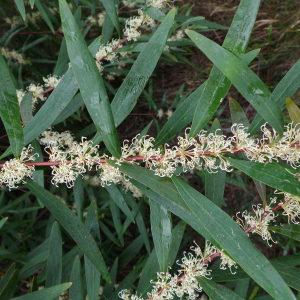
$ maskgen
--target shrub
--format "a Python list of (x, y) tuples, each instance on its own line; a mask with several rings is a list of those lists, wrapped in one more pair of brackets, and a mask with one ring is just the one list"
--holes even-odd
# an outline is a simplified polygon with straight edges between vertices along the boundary
[[(292, 299), (300, 289), (298, 264), (300, 205), (299, 165), (300, 161), (300, 110), (292, 98), (300, 87), (300, 61), (296, 62), (275, 86), (272, 91), (249, 66), (259, 56), (259, 49), (246, 50), (259, 9), (260, 0), (241, 0), (229, 27), (192, 15), (189, 3), (182, 5), (166, 0), (107, 1), (103, 0), (46, 2), (14, 0), (20, 16), (4, 17), (6, 31), (1, 40), (0, 71), (0, 115), (4, 128), (4, 147), (0, 167), (1, 199), (0, 203), (1, 261), (0, 299), (124, 299), (198, 299), (206, 294), (211, 299)], [(182, 66), (191, 68), (204, 82), (190, 90), (181, 79), (171, 103), (157, 79), (159, 75), (168, 76)], [(189, 59), (201, 51), (213, 65), (208, 75), (206, 63), (197, 67)], [(227, 32), (222, 45), (214, 41), (212, 33)]]

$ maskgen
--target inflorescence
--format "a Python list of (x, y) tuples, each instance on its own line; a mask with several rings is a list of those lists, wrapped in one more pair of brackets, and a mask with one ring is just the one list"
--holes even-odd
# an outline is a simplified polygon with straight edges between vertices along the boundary
[[(212, 134), (203, 130), (194, 138), (189, 137), (189, 130), (185, 130), (185, 135), (177, 138), (177, 145), (173, 146), (165, 144), (163, 148), (157, 148), (153, 137), (137, 135), (131, 142), (124, 140), (121, 158), (116, 158), (100, 153), (99, 147), (83, 137), (80, 142), (76, 141), (69, 131), (60, 133), (49, 130), (44, 132), (40, 139), (40, 143), (45, 146), (45, 151), (49, 156), (49, 161), (41, 163), (28, 160), (24, 155), (19, 158), (14, 158), (1, 165), (0, 176), (0, 185), (5, 185), (13, 189), (23, 182), (26, 177), (31, 177), (35, 166), (46, 165), (52, 167), (52, 181), (53, 185), (64, 184), (72, 188), (77, 177), (86, 175), (87, 171), (93, 171), (98, 178), (99, 185), (103, 186), (125, 182), (129, 182), (128, 177), (119, 170), (118, 166), (122, 163), (139, 164), (153, 171), (155, 175), (163, 177), (171, 177), (179, 168), (184, 172), (192, 172), (196, 170), (206, 170), (212, 173), (222, 170), (230, 172), (232, 168), (227, 155), (242, 154), (249, 160), (261, 163), (270, 163), (274, 161), (283, 161), (295, 168), (299, 166), (300, 158), (300, 125), (287, 124), (284, 132), (280, 137), (275, 130), (269, 128), (265, 125), (261, 126), (262, 134), (262, 139), (251, 137), (244, 126), (240, 124), (234, 124), (231, 129), (232, 135), (227, 137), (218, 130)], [(15, 173), (13, 161), (23, 165), (18, 172), (19, 175), (8, 179), (7, 174)], [(27, 153), (30, 147), (24, 148), (23, 152)], [(110, 161), (114, 162), (113, 166)]]
[[(172, 275), (169, 271), (157, 273), (157, 280), (152, 282), (152, 290), (147, 293), (146, 300), (170, 300), (185, 296), (189, 299), (197, 299), (198, 293), (202, 291), (201, 283), (199, 282), (199, 278), (203, 277), (211, 280), (211, 270), (208, 268), (211, 263), (217, 259), (220, 259), (219, 268), (223, 270), (229, 269), (232, 274), (235, 274), (237, 267), (236, 262), (227, 255), (224, 251), (219, 249), (207, 242), (206, 241), (204, 251), (196, 244), (190, 248), (191, 252), (185, 253), (181, 261), (177, 263), (180, 266), (178, 272)], [(241, 217), (237, 213), (237, 222), (247, 234), (255, 233), (261, 236), (263, 240), (266, 240), (270, 247), (273, 240), (269, 228), (270, 223), (274, 222), (276, 217), (275, 213), (282, 208), (283, 214), (288, 217), (288, 221), (299, 225), (300, 217), (300, 197), (285, 193), (279, 193), (284, 195), (282, 202), (281, 200), (276, 206), (277, 198), (272, 198), (270, 204), (263, 208), (259, 205), (252, 207), (252, 213), (244, 211)], [(132, 293), (128, 290), (123, 290), (119, 293), (119, 297), (124, 300), (143, 300), (144, 298)]]

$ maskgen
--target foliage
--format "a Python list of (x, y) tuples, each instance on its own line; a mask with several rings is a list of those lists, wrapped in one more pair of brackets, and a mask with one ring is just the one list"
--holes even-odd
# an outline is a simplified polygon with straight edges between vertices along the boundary
[[(297, 95), (300, 85), (300, 61), (295, 61), (272, 87), (256, 69), (261, 56), (256, 42), (246, 49), (261, 6), (261, 0), (240, 0), (229, 26), (193, 15), (190, 0), (184, 4), (166, 0), (84, 0), (65, 1), (14, 0), (15, 7), (0, 5), (5, 30), (0, 40), (0, 114), (3, 146), (0, 165), (0, 299), (149, 299), (200, 299), (202, 294), (214, 299), (296, 299), (300, 294), (299, 270), (300, 174), (300, 112)], [(159, 77), (175, 75), (179, 81), (171, 98), (160, 85)], [(178, 73), (182, 67), (191, 69), (201, 80), (190, 89)], [(203, 64), (195, 64), (192, 59), (195, 55), (203, 60)], [(223, 43), (214, 40), (215, 35), (225, 36)], [(213, 65), (208, 67), (206, 56)]]

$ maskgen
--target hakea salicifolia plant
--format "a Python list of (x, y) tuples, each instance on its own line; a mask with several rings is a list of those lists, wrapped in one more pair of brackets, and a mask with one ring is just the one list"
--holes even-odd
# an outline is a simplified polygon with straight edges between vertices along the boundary
[[(95, 61), (100, 72), (102, 72), (104, 68), (104, 63), (118, 62), (121, 57), (125, 57), (128, 53), (120, 49), (128, 42), (135, 41), (142, 35), (143, 31), (150, 31), (156, 24), (154, 20), (140, 9), (138, 11), (138, 15), (127, 19), (125, 22), (125, 27), (123, 31), (123, 38), (118, 39), (114, 39), (110, 42), (100, 47), (95, 56)], [(47, 97), (56, 87), (61, 79), (54, 75), (49, 75), (43, 78), (44, 84), (36, 84), (32, 83), (24, 90), (17, 90), (17, 95), (18, 101), (20, 104), (26, 93), (30, 93), (32, 97), (32, 106), (34, 109), (39, 101), (45, 101)], [(145, 2), (148, 7), (152, 7), (162, 9), (168, 6), (171, 2), (168, 0), (148, 0)], [(86, 19), (87, 24), (103, 26), (105, 15), (104, 13), (99, 13), (96, 17), (90, 16)], [(169, 39), (169, 41), (175, 41), (183, 38), (184, 34), (183, 30), (179, 30), (176, 34)], [(18, 53), (14, 52), (10, 55), (22, 62), (26, 62)], [(106, 77), (109, 80), (114, 80), (114, 74), (107, 74)], [(125, 65), (120, 63), (120, 68)]]
[[(178, 138), (177, 145), (172, 147), (166, 144), (163, 149), (154, 147), (155, 141), (153, 137), (138, 135), (130, 141), (125, 140), (122, 149), (122, 154), (120, 158), (111, 157), (105, 154), (100, 154), (98, 147), (84, 137), (80, 142), (75, 141), (70, 132), (57, 133), (50, 130), (43, 133), (40, 139), (40, 143), (45, 146), (45, 150), (49, 157), (49, 162), (28, 162), (29, 158), (25, 155), (32, 147), (24, 148), (20, 158), (15, 158), (0, 165), (0, 184), (13, 189), (23, 182), (26, 177), (31, 177), (35, 166), (50, 166), (52, 170), (52, 183), (56, 185), (65, 183), (68, 187), (72, 187), (77, 177), (85, 175), (87, 171), (96, 171), (101, 186), (121, 183), (129, 179), (119, 170), (118, 165), (124, 162), (134, 164), (140, 164), (152, 170), (156, 176), (171, 177), (179, 167), (185, 172), (192, 172), (196, 170), (206, 170), (210, 172), (216, 172), (220, 169), (229, 172), (233, 170), (226, 156), (243, 153), (250, 160), (262, 163), (270, 163), (274, 161), (283, 161), (295, 168), (300, 164), (300, 125), (287, 124), (282, 135), (278, 135), (274, 129), (268, 129), (266, 124), (261, 127), (262, 133), (262, 139), (251, 137), (246, 128), (240, 124), (234, 124), (231, 129), (232, 135), (228, 137), (222, 135), (220, 130), (210, 133), (203, 130), (194, 138), (189, 137), (189, 130), (185, 130), (185, 135)], [(15, 170), (14, 160), (23, 165), (19, 170)], [(18, 177), (7, 178), (8, 174), (18, 173)], [(110, 161), (114, 162), (113, 166)]]
[[(199, 282), (199, 278), (204, 277), (210, 280), (211, 270), (207, 267), (217, 259), (221, 260), (219, 266), (221, 270), (229, 269), (232, 274), (236, 273), (237, 265), (223, 250), (220, 250), (207, 241), (203, 252), (197, 244), (190, 248), (191, 252), (185, 253), (181, 261), (177, 263), (180, 266), (178, 272), (173, 275), (169, 272), (162, 272), (157, 274), (157, 279), (152, 282), (152, 290), (147, 295), (145, 299), (127, 290), (123, 290), (119, 293), (119, 297), (124, 300), (168, 300), (180, 298), (184, 296), (192, 300), (197, 298), (198, 294), (203, 290)], [(277, 198), (272, 198), (270, 204), (265, 206), (264, 208), (258, 205), (252, 207), (252, 213), (245, 211), (240, 215), (240, 213), (237, 214), (237, 222), (247, 234), (253, 233), (257, 234), (271, 246), (271, 242), (275, 243), (272, 238), (269, 228), (270, 224), (275, 221), (277, 211), (281, 209), (288, 218), (288, 222), (292, 222), (298, 224), (300, 220), (300, 197), (294, 196), (290, 194), (279, 192), (284, 195), (283, 200), (276, 204)]]

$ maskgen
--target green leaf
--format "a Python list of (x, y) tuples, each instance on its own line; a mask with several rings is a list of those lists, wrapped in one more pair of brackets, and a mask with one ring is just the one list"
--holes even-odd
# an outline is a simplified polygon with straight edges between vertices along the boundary
[(83, 100), (80, 93), (77, 93), (70, 102), (65, 108), (59, 115), (55, 120), (53, 123), (53, 125), (55, 125), (64, 121), (80, 109), (84, 104)]
[(235, 99), (231, 98), (229, 100), (229, 105), (231, 117), (232, 123), (241, 124), (242, 124), (246, 127), (249, 127), (249, 122), (247, 117), (242, 107), (241, 106)]
[(296, 224), (283, 224), (285, 225), (277, 226), (270, 226), (270, 228), (272, 231), (300, 242), (300, 225)]
[(134, 221), (134, 215), (133, 215), (124, 198), (122, 193), (121, 193), (116, 185), (108, 185), (110, 186), (106, 186), (105, 188), (108, 192), (112, 200), (121, 210), (133, 223)]
[(14, 155), (17, 156), (19, 155), (23, 147), (23, 131), (21, 121), (20, 111), (19, 106), (16, 95), (16, 91), (13, 77), (3, 57), (0, 54), (0, 118), (1, 118), (7, 133), (9, 140), (11, 149)]
[(287, 98), (286, 101), (286, 105), (291, 121), (295, 123), (296, 124), (300, 124), (300, 109), (297, 105), (291, 98)]
[(48, 245), (49, 246), (47, 263), (46, 266), (46, 276), (45, 287), (50, 287), (61, 283), (62, 275), (62, 239), (60, 230), (59, 226), (57, 222), (54, 222), (51, 229)]
[(226, 287), (216, 283), (212, 280), (201, 277), (199, 280), (201, 286), (205, 292), (210, 298), (210, 299), (217, 300), (241, 300), (246, 299), (241, 297)]
[[(273, 260), (271, 262), (273, 266), (278, 272), (286, 282), (289, 286), (299, 291), (300, 289), (299, 269), (285, 263), (279, 262), (277, 261), (279, 259)], [(228, 282), (235, 281), (248, 278), (247, 274), (246, 274), (240, 269), (238, 269), (236, 273), (232, 274), (229, 270), (225, 270), (215, 269), (217, 270), (213, 270), (212, 276), (215, 282)]]
[(150, 289), (152, 285), (151, 286), (151, 281), (155, 276), (159, 270), (159, 266), (155, 250), (153, 250), (149, 256), (148, 254), (148, 257), (142, 270), (138, 284), (137, 291), (138, 294), (142, 294), (143, 295), (147, 293)]
[(116, 29), (119, 35), (120, 35), (120, 27), (118, 18), (117, 13), (117, 7), (115, 1), (116, 0), (109, 0), (111, 1), (104, 0), (100, 0), (100, 1), (104, 7), (104, 8), (112, 23)]
[[(204, 88), (197, 102), (196, 110), (194, 114), (191, 131), (191, 135), (196, 135), (206, 124), (213, 116), (222, 102), (229, 90), (231, 83), (222, 73), (216, 64), (212, 69)], [(237, 55), (242, 54), (245, 50), (256, 18), (260, 3), (260, 0), (250, 1), (244, 0), (241, 1), (225, 39), (223, 45), (223, 47)]]
[[(206, 81), (180, 103), (173, 114), (164, 125), (160, 132), (159, 132), (155, 142), (156, 146), (162, 144), (173, 138), (184, 128), (192, 121), (196, 108), (198, 101), (202, 94), (206, 84)], [(245, 54), (241, 55), (241, 59), (245, 60), (245, 63), (249, 64), (253, 58), (253, 53), (258, 54), (254, 50)], [(216, 111), (220, 104), (219, 98), (214, 109), (212, 115)], [(220, 78), (225, 78), (220, 81), (220, 87), (223, 80), (227, 80), (222, 73), (219, 73)]]
[[(100, 280), (100, 273), (86, 256), (84, 256), (85, 271), (85, 275), (87, 291), (88, 299), (91, 300), (98, 300), (99, 296)], [(98, 217), (97, 206), (95, 201), (92, 201), (87, 211), (86, 225), (87, 227), (90, 231), (93, 237), (96, 238), (100, 239), (99, 226), (98, 221)]]
[(16, 286), (18, 279), (18, 270), (16, 270), (15, 265), (15, 263), (13, 263), (8, 269), (5, 274), (1, 277), (0, 284), (0, 298), (1, 300), (10, 299), (16, 287)]
[(2, 218), (0, 221), (0, 229), (3, 227), (6, 222), (8, 218), (9, 217), (4, 217), (6, 218)]
[(170, 217), (168, 212), (165, 207), (156, 203), (156, 202), (149, 200), (150, 209), (150, 213), (151, 229), (155, 250), (160, 268), (160, 271), (163, 272), (167, 271), (169, 266), (169, 255), (172, 238), (172, 226)]
[(164, 49), (168, 36), (170, 30), (173, 24), (176, 10), (172, 9), (164, 19), (148, 42), (143, 48), (126, 77), (123, 81), (112, 102), (112, 108), (115, 121), (117, 126), (127, 117), (134, 107), (147, 82), (154, 70)]
[(32, 9), (33, 9), (35, 2), (35, 0), (29, 0), (29, 1), (31, 8)]
[(67, 45), (67, 48), (73, 71), (79, 87), (83, 99), (87, 109), (97, 129), (101, 132), (104, 143), (113, 156), (119, 157), (121, 153), (120, 146), (109, 101), (105, 88), (104, 83), (94, 60), (85, 43), (84, 39), (68, 5), (65, 0), (60, 0), (59, 4), (63, 30)]
[(58, 76), (62, 76), (66, 71), (67, 73), (69, 60), (67, 49), (66, 42), (65, 38), (63, 38), (61, 44), (58, 57), (53, 73)]
[[(285, 99), (294, 95), (300, 87), (300, 60), (298, 60), (277, 85), (273, 91), (270, 98), (276, 103), (278, 104), (282, 111), (284, 109), (285, 105)], [(250, 131), (252, 133), (256, 132), (264, 122), (261, 116), (257, 115), (251, 124)]]
[(14, 0), (16, 6), (21, 16), (24, 21), (26, 20), (26, 13), (25, 9), (24, 0)]
[(170, 211), (178, 216), (192, 227), (207, 239), (220, 248), (225, 250), (243, 269), (246, 272), (261, 286), (276, 299), (295, 299), (293, 295), (285, 283), (276, 271), (264, 256), (255, 248), (246, 235), (236, 223), (224, 212), (204, 196), (195, 190), (177, 177), (172, 178), (173, 182), (166, 178), (160, 178), (156, 176), (149, 170), (134, 165), (122, 164), (119, 169), (128, 175), (136, 181), (135, 184), (141, 189), (144, 194), (165, 207)]
[(87, 229), (75, 215), (65, 205), (49, 192), (41, 187), (35, 182), (29, 181), (27, 185), (33, 194), (35, 194), (45, 206), (52, 214), (77, 244), (82, 251), (90, 260), (107, 281), (110, 281), (110, 277), (106, 266), (101, 253), (95, 241)]
[(231, 165), (249, 176), (270, 186), (276, 189), (292, 194), (300, 196), (300, 187), (298, 179), (295, 176), (296, 170), (290, 167), (281, 165), (277, 163), (273, 163), (263, 164), (250, 161), (228, 158)]
[(45, 8), (43, 3), (40, 2), (40, 0), (35, 0), (35, 2), (34, 2), (36, 7), (40, 13), (43, 19), (51, 31), (54, 33), (55, 31), (54, 27), (52, 23), (51, 18), (49, 15), (49, 13), (46, 8)]
[(84, 300), (83, 289), (83, 284), (81, 274), (81, 265), (79, 256), (76, 256), (73, 264), (70, 277), (70, 281), (72, 282), (72, 285), (69, 291), (69, 299), (72, 300)]
[[(282, 117), (280, 109), (270, 98), (271, 94), (267, 87), (253, 71), (240, 59), (232, 53), (214, 42), (213, 41), (194, 31), (186, 30), (187, 34), (195, 44), (232, 83), (243, 96), (271, 126), (279, 132), (283, 132), (282, 121)], [(197, 118), (197, 114), (195, 114), (191, 130), (190, 135), (194, 136), (198, 133), (202, 126)]]
[(69, 283), (65, 283), (48, 288), (43, 288), (45, 289), (40, 290), (21, 296), (10, 299), (12, 300), (43, 300), (47, 299), (48, 300), (52, 300), (58, 297), (65, 291), (71, 287), (72, 283), (70, 281)]

